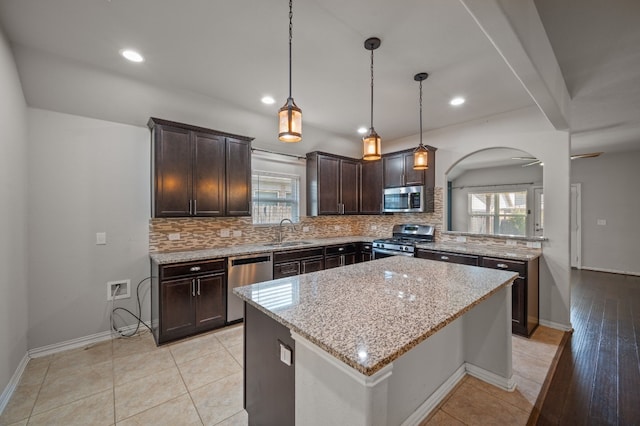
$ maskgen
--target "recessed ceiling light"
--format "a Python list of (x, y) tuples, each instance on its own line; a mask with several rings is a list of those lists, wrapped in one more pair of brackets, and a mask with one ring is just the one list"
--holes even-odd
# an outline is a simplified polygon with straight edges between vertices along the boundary
[(269, 96), (265, 96), (260, 100), (265, 104), (270, 105), (275, 103), (275, 99), (273, 97)]
[(366, 133), (368, 129), (365, 127), (362, 127), (358, 128), (357, 132), (360, 134), (364, 134)]
[(141, 54), (134, 50), (129, 49), (125, 49), (120, 52), (123, 57), (132, 62), (134, 62), (139, 63), (144, 61), (144, 57)]
[(455, 97), (448, 103), (453, 106), (457, 106), (461, 105), (465, 103), (465, 99), (462, 97)]

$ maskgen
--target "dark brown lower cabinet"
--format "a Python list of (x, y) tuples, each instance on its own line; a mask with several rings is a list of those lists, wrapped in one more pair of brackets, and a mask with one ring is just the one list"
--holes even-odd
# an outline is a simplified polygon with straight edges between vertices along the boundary
[(325, 269), (328, 269), (352, 264), (356, 263), (356, 243), (347, 243), (349, 244), (334, 245), (325, 247)]
[(190, 262), (167, 265), (160, 265), (152, 263), (153, 276), (151, 290), (152, 329), (157, 344), (163, 343), (217, 328), (225, 325), (226, 313), (226, 276), (224, 259), (197, 262)]
[(524, 261), (440, 251), (418, 248), (414, 257), (448, 262), (471, 265), (516, 272), (520, 275), (514, 281), (512, 287), (512, 333), (529, 337), (533, 332), (539, 323), (539, 259)]
[(359, 263), (373, 260), (372, 243), (359, 243), (358, 245), (358, 249), (356, 258), (356, 262)]
[[(276, 425), (283, 426), (294, 425), (295, 421), (295, 342), (292, 338), (290, 330), (245, 302), (244, 331), (244, 407), (248, 414), (249, 425)], [(287, 365), (280, 360), (281, 344), (291, 351), (291, 365)]]
[(325, 269), (324, 250), (321, 246), (315, 248), (290, 250), (274, 252), (273, 278), (275, 279), (318, 271)]

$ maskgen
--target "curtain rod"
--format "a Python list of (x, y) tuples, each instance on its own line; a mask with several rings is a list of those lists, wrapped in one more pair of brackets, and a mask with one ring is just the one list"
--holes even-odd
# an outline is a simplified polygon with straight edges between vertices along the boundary
[(306, 156), (302, 156), (293, 154), (283, 153), (272, 151), (260, 148), (253, 148), (252, 146), (251, 151), (254, 152), (256, 151), (261, 152), (284, 156), (295, 158), (299, 160), (306, 160)]
[(452, 187), (452, 189), (477, 188), (497, 187), (508, 186), (517, 186), (528, 185), (532, 185), (535, 183), (533, 182), (524, 182), (522, 183), (518, 183), (498, 184), (476, 185), (460, 186)]

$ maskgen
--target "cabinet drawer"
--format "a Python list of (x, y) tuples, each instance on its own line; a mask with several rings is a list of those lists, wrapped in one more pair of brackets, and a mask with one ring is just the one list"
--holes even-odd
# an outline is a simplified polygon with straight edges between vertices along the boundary
[(477, 266), (479, 260), (478, 256), (473, 255), (457, 254), (427, 250), (419, 249), (415, 257), (426, 259), (449, 262), (452, 263), (463, 264)]
[(285, 261), (302, 259), (314, 257), (322, 257), (324, 254), (324, 250), (321, 246), (316, 248), (302, 249), (283, 251), (274, 252), (274, 262), (281, 262)]
[(160, 271), (162, 279), (184, 276), (195, 275), (212, 272), (224, 271), (226, 262), (225, 259), (218, 259), (214, 260), (209, 260), (183, 263), (161, 266)]
[(482, 258), (481, 266), (494, 269), (500, 269), (509, 271), (518, 272), (521, 277), (526, 277), (526, 262), (487, 257)]
[(337, 255), (350, 254), (356, 252), (356, 246), (355, 242), (350, 244), (345, 244), (341, 245), (329, 246), (325, 247), (325, 256)]

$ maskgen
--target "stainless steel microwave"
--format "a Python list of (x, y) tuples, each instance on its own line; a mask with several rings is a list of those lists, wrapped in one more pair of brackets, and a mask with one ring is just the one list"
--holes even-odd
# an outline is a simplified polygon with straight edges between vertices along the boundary
[(426, 212), (426, 207), (425, 186), (411, 186), (409, 187), (387, 188), (383, 189), (383, 212)]

